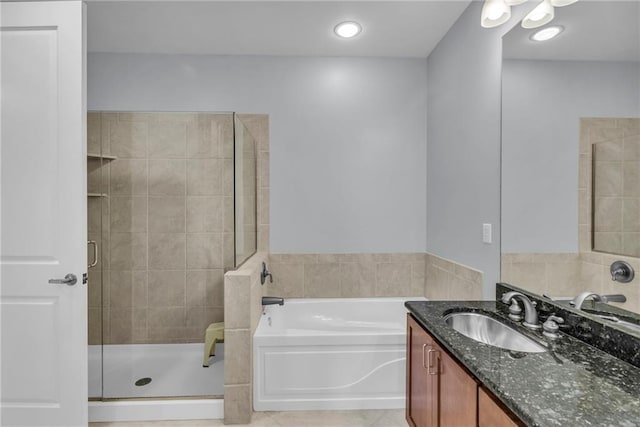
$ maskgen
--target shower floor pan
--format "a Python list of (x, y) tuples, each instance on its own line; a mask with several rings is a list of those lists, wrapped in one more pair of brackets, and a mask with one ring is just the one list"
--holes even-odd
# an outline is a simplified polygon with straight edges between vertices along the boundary
[(224, 344), (216, 344), (216, 356), (211, 359), (209, 368), (202, 367), (203, 343), (193, 344), (141, 344), (89, 346), (89, 398), (148, 398), (171, 397), (223, 396), (224, 367)]

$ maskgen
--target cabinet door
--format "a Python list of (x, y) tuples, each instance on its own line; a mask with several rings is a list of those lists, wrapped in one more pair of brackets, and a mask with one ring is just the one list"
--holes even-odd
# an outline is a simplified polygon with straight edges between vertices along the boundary
[(477, 399), (478, 385), (474, 378), (469, 375), (449, 354), (434, 342), (434, 347), (438, 355), (439, 369), (438, 382), (439, 408), (439, 427), (454, 427), (475, 426), (477, 418)]
[(478, 427), (518, 427), (523, 425), (523, 424), (513, 419), (513, 416), (499, 405), (483, 388), (479, 388), (478, 405)]
[(432, 348), (434, 341), (412, 317), (408, 314), (407, 319), (407, 361), (406, 365), (407, 371), (406, 418), (411, 427), (437, 427), (437, 395), (435, 376), (429, 375), (426, 358), (428, 350)]

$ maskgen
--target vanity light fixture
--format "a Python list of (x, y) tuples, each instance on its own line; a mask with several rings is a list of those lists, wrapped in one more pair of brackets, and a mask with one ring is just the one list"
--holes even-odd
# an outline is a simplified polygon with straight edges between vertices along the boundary
[(531, 35), (530, 39), (534, 41), (546, 41), (551, 39), (555, 37), (561, 33), (565, 28), (561, 26), (550, 26), (537, 31)]
[(336, 35), (342, 38), (352, 38), (356, 36), (361, 32), (362, 28), (357, 22), (353, 21), (346, 21), (339, 24), (335, 26), (334, 31)]
[(521, 26), (526, 29), (538, 28), (550, 22), (555, 17), (555, 12), (550, 0), (544, 0), (528, 14), (525, 17), (522, 21)]
[(503, 0), (485, 0), (481, 14), (481, 25), (485, 28), (494, 28), (504, 23), (510, 19), (511, 15), (511, 7)]
[[(481, 12), (481, 26), (485, 28), (494, 28), (508, 21), (511, 16), (511, 7), (522, 4), (529, 0), (485, 0)], [(562, 7), (571, 5), (579, 0), (544, 0), (526, 15), (521, 24), (523, 28), (529, 29), (541, 27), (554, 19), (555, 13), (554, 7)]]
[(570, 5), (578, 1), (579, 0), (551, 0), (551, 5), (555, 7), (562, 7)]

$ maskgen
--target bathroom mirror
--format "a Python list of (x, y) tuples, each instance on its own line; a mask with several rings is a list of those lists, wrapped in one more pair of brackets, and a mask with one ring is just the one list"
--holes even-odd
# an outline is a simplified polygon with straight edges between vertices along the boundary
[(610, 280), (609, 265), (620, 258), (628, 262), (638, 271), (640, 264), (640, 227), (640, 210), (634, 210), (640, 178), (640, 157), (635, 147), (640, 141), (640, 1), (581, 1), (555, 10), (555, 19), (544, 27), (559, 26), (562, 31), (555, 38), (545, 41), (534, 41), (532, 37), (536, 30), (525, 30), (518, 24), (503, 37), (502, 109), (502, 175), (501, 280), (543, 295), (569, 299), (586, 290), (604, 294), (625, 294), (628, 301), (610, 309), (632, 317), (640, 311), (640, 278), (624, 284)]
[[(620, 138), (614, 133), (609, 139), (592, 143), (592, 242), (594, 251), (640, 257), (640, 181), (638, 177), (640, 170), (640, 136), (629, 133), (629, 137)], [(640, 130), (640, 120), (627, 119), (636, 127)]]

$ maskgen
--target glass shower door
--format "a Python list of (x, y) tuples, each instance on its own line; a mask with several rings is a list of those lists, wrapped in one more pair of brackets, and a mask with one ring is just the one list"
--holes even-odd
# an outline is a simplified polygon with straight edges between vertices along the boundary
[(107, 249), (109, 200), (108, 193), (108, 163), (115, 159), (103, 145), (103, 133), (102, 122), (100, 113), (89, 112), (87, 127), (87, 188), (88, 258), (87, 262), (88, 282), (88, 329), (89, 399), (101, 399), (103, 395), (103, 363), (102, 347), (104, 332), (104, 325), (103, 321), (105, 305), (105, 282)]

